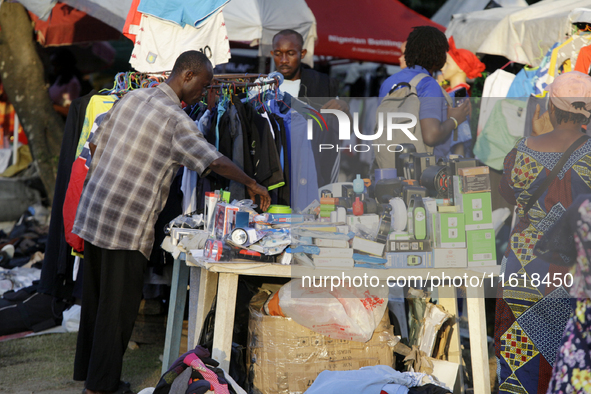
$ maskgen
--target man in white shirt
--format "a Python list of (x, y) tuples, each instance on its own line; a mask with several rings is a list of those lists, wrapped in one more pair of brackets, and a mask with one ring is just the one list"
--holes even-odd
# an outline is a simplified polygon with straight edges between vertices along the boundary
[[(349, 107), (346, 102), (337, 98), (338, 94), (339, 83), (327, 75), (314, 70), (302, 64), (302, 60), (308, 51), (303, 48), (304, 40), (300, 33), (290, 29), (285, 29), (276, 34), (273, 39), (273, 48), (271, 52), (277, 71), (283, 75), (285, 81), (279, 86), (280, 90), (308, 104), (316, 109), (334, 109), (349, 113)], [(335, 152), (323, 152), (323, 156), (319, 157), (319, 144), (330, 144), (334, 146), (339, 145), (337, 129), (329, 127), (332, 132), (323, 135), (315, 134), (312, 142), (318, 175), (318, 182), (321, 186), (337, 181), (340, 156)]]

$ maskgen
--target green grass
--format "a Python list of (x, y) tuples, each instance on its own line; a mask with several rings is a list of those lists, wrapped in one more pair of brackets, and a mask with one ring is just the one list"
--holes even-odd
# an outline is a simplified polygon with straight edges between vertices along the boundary
[[(12, 340), (0, 343), (0, 392), (12, 393), (21, 392), (32, 392), (37, 393), (48, 392), (79, 393), (83, 386), (82, 382), (73, 382), (72, 377), (77, 333), (68, 333), (66, 334), (50, 334)], [(139, 349), (125, 351), (122, 378), (130, 382), (133, 390), (137, 392), (146, 387), (154, 387), (160, 378), (161, 364), (159, 358), (163, 351), (164, 337), (160, 343), (148, 344), (141, 344)]]

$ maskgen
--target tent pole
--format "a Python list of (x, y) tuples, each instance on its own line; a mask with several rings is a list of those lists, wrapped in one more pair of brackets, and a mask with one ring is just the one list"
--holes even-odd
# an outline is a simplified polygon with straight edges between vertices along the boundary
[(265, 73), (266, 71), (266, 57), (264, 56), (259, 56), (258, 59), (259, 60), (258, 71), (260, 73)]
[(18, 144), (18, 139), (19, 121), (18, 116), (15, 111), (14, 119), (13, 140), (13, 156), (12, 163), (14, 166), (17, 162)]

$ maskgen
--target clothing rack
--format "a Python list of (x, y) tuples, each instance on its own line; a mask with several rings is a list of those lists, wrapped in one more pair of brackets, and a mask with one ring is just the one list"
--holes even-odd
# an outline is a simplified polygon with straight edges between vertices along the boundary
[(112, 89), (106, 89), (100, 92), (102, 93), (115, 94), (123, 94), (131, 90), (142, 88), (147, 88), (154, 87), (166, 80), (168, 77), (168, 73), (161, 73), (157, 74), (153, 73), (145, 73), (129, 71), (127, 72), (121, 72), (116, 75), (114, 81), (114, 85)]
[[(220, 74), (214, 75), (213, 80), (214, 84), (209, 87), (211, 89), (217, 89), (230, 86), (235, 87), (240, 87), (244, 88), (275, 84), (279, 85), (280, 81), (279, 77), (269, 77), (265, 74)], [(256, 81), (260, 78), (265, 78), (262, 80)]]

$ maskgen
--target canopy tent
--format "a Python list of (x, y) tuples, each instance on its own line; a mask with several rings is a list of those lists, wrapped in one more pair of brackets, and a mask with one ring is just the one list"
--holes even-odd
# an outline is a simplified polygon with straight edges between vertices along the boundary
[(306, 0), (316, 18), (318, 25), (318, 40), (315, 50), (316, 55), (332, 56), (342, 58), (393, 64), (399, 64), (400, 46), (407, 38), (413, 27), (423, 25), (433, 26), (443, 31), (444, 27), (413, 11), (396, 0)]
[(483, 53), (503, 56), (515, 62), (534, 66), (538, 66), (546, 53), (554, 43), (563, 41), (571, 34), (572, 25), (568, 15), (576, 8), (583, 7), (587, 8), (591, 7), (591, 0), (561, 0), (551, 1), (547, 0), (532, 5), (504, 18), (484, 41), (479, 48), (479, 52)]
[(476, 11), (484, 10), (488, 6), (491, 8), (490, 4), (494, 2), (497, 6), (506, 7), (525, 7), (529, 4), (524, 0), (447, 0), (445, 4), (435, 13), (431, 19), (432, 21), (441, 25), (447, 27), (451, 21), (453, 16), (457, 14), (464, 14)]
[(252, 46), (259, 45), (259, 55), (269, 56), (272, 46), (272, 39), (275, 34), (283, 29), (290, 28), (302, 34), (304, 41), (304, 47), (308, 51), (304, 61), (311, 65), (313, 61), (314, 51), (314, 44), (317, 37), (316, 26), (316, 21), (314, 16), (304, 0), (232, 0), (224, 7), (223, 12), (229, 39), (231, 41), (248, 41)]
[(114, 40), (120, 38), (120, 32), (83, 12), (62, 3), (58, 3), (52, 8), (51, 15), (46, 22), (40, 19), (30, 11), (29, 14), (34, 24), (34, 29), (36, 33), (38, 42), (44, 46), (57, 46), (98, 41)]
[[(291, 28), (303, 34), (309, 55), (305, 61), (311, 63), (312, 54), (392, 64), (399, 64), (400, 47), (414, 26), (429, 25), (444, 31), (444, 27), (437, 24), (406, 7), (397, 0), (308, 0), (308, 4), (303, 0), (232, 0), (226, 6), (223, 11), (230, 40), (260, 44), (260, 54), (269, 54), (272, 36), (282, 29)], [(126, 17), (131, 6), (131, 0), (64, 0), (64, 2), (121, 31)], [(55, 0), (21, 0), (26, 7), (26, 3), (48, 4)], [(317, 35), (316, 48), (312, 47)], [(318, 35), (316, 24), (318, 20)]]
[[(80, 11), (81, 11), (121, 32), (123, 28), (126, 18), (131, 6), (132, 0), (60, 0), (61, 3), (64, 3)], [(18, 0), (29, 12), (34, 14), (39, 19), (47, 22), (53, 9), (58, 0)]]
[(449, 36), (453, 35), (457, 46), (478, 53), (504, 56), (512, 61), (533, 66), (538, 66), (542, 58), (554, 43), (564, 41), (571, 32), (572, 26), (568, 15), (577, 7), (591, 8), (591, 0), (545, 0), (524, 8), (499, 8), (459, 15), (455, 15), (445, 34)]
[(131, 7), (132, 0), (59, 0), (75, 8), (88, 14), (104, 23), (109, 25), (120, 32), (122, 31), (128, 13)]
[(447, 37), (453, 36), (457, 47), (469, 50), (474, 53), (480, 53), (479, 49), (482, 44), (500, 22), (507, 16), (520, 11), (526, 7), (501, 7), (486, 10), (470, 12), (465, 14), (454, 14), (452, 19), (448, 27), (445, 32)]

